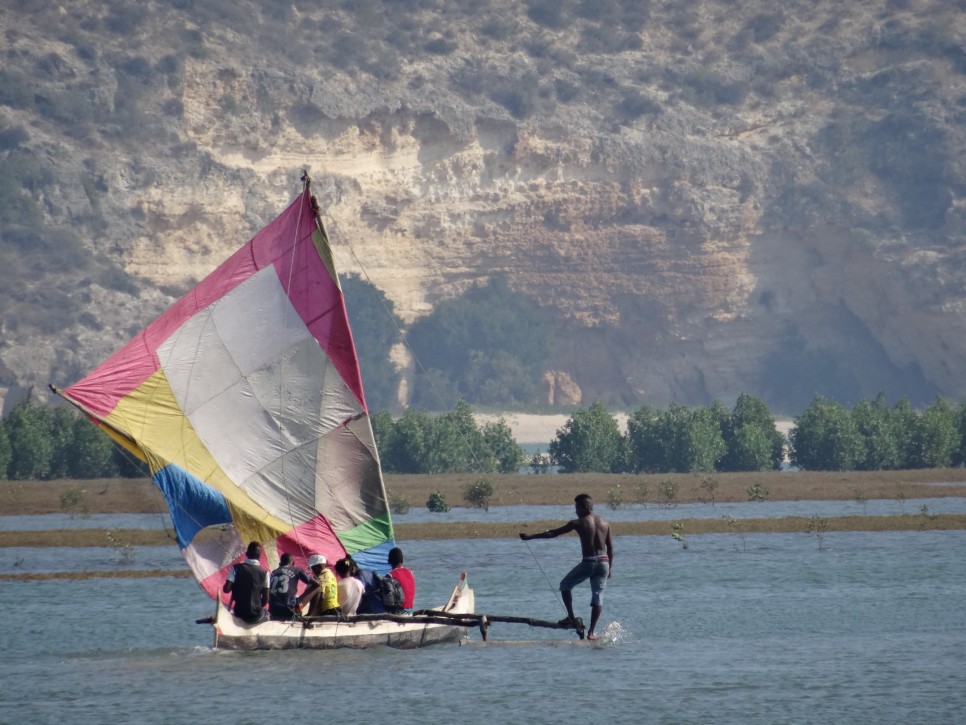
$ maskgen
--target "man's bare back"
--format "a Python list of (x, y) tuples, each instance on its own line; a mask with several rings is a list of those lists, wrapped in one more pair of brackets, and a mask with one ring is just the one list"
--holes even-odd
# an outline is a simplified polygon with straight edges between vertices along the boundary
[(590, 513), (570, 522), (574, 530), (578, 533), (581, 543), (582, 556), (586, 558), (606, 555), (608, 551), (610, 538), (610, 524), (600, 516)]

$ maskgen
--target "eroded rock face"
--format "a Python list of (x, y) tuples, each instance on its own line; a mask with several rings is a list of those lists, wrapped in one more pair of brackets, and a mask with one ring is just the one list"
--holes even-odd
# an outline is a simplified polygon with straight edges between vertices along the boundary
[(547, 399), (543, 402), (551, 405), (570, 406), (582, 404), (582, 392), (580, 388), (566, 372), (554, 370), (550, 370), (544, 375), (548, 391)]
[[(297, 194), (300, 169), (309, 167), (343, 271), (361, 271), (388, 296), (407, 323), (495, 273), (554, 312), (561, 328), (546, 376), (548, 402), (555, 404), (702, 404), (748, 392), (794, 415), (817, 389), (851, 402), (884, 391), (892, 398), (966, 397), (964, 311), (966, 300), (964, 129), (958, 98), (966, 97), (963, 71), (952, 57), (914, 43), (952, 11), (939, 2), (922, 3), (821, 3), (768, 16), (770, 9), (700, 1), (684, 19), (675, 3), (654, 3), (629, 50), (564, 56), (559, 48), (576, 47), (566, 31), (541, 28), (515, 4), (492, 3), (551, 49), (543, 60), (524, 55), (515, 37), (498, 41), (453, 26), (458, 52), (403, 62), (391, 81), (329, 68), (297, 69), (231, 29), (210, 27), (207, 55), (183, 58), (177, 80), (153, 81), (144, 107), (174, 109), (157, 123), (171, 137), (112, 142), (110, 128), (93, 126), (83, 142), (32, 110), (0, 106), (1, 122), (30, 128), (30, 150), (59, 172), (46, 193), (49, 223), (78, 222), (89, 235), (92, 254), (111, 254), (127, 273), (154, 287), (139, 298), (99, 287), (83, 299), (102, 329), (74, 331), (70, 355), (41, 332), (7, 334), (0, 358), (17, 384), (76, 376), (125, 340), (138, 317), (148, 322), (166, 296), (202, 277)], [(116, 103), (116, 79), (106, 50), (93, 62), (51, 37), (40, 20), (12, 11), (5, 15), (15, 65), (56, 52), (63, 65), (46, 84), (64, 89), (89, 76), (88, 93)], [(529, 67), (541, 90), (523, 118), (484, 85), (470, 93), (451, 80), (473, 68), (516, 79)], [(164, 18), (142, 24), (138, 53), (157, 65), (166, 54)], [(587, 38), (590, 19), (575, 17), (576, 36)], [(116, 54), (133, 52), (110, 38), (103, 45)], [(303, 9), (304, 18), (320, 22), (325, 12)], [(93, 213), (103, 226), (99, 232), (83, 225)], [(99, 178), (97, 198), (81, 182)]]

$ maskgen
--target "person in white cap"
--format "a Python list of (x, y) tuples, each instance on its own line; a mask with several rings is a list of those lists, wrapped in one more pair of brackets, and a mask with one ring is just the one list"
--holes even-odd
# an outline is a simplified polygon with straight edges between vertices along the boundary
[(328, 568), (325, 556), (318, 554), (314, 554), (308, 559), (309, 566), (318, 581), (318, 585), (314, 583), (308, 585), (299, 599), (306, 607), (305, 611), (307, 616), (315, 616), (336, 615), (340, 614), (338, 598), (338, 586), (336, 578), (332, 571)]

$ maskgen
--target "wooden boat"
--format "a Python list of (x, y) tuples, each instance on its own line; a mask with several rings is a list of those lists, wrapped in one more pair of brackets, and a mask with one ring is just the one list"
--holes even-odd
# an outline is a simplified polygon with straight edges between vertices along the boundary
[(466, 635), (468, 626), (478, 623), (478, 619), (460, 615), (472, 615), (474, 608), (474, 592), (467, 584), (464, 572), (446, 604), (437, 610), (423, 610), (403, 615), (360, 615), (342, 618), (330, 616), (284, 622), (269, 621), (253, 625), (246, 623), (232, 615), (222, 602), (218, 602), (214, 620), (215, 648), (249, 650), (301, 648), (305, 649), (366, 648), (380, 646), (407, 649), (448, 642), (460, 642)]
[(136, 337), (86, 377), (58, 393), (79, 408), (119, 444), (149, 465), (153, 480), (166, 498), (179, 547), (204, 592), (219, 602), (214, 622), (216, 647), (251, 649), (297, 647), (419, 646), (458, 639), (473, 622), (474, 594), (463, 575), (451, 598), (436, 613), (366, 620), (244, 624), (226, 610), (222, 588), (231, 567), (242, 560), (249, 540), (263, 544), (263, 566), (271, 571), (286, 552), (303, 568), (312, 554), (322, 554), (331, 563), (350, 554), (359, 566), (384, 575), (388, 570), (387, 554), (396, 544), (388, 501), (340, 283), (321, 214), (306, 173), (302, 193), (276, 218)]

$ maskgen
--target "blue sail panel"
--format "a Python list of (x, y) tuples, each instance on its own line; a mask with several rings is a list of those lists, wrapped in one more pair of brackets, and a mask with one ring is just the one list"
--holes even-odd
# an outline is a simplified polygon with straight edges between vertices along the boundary
[(152, 479), (161, 491), (168, 505), (179, 546), (183, 549), (187, 547), (200, 530), (208, 526), (231, 523), (232, 518), (225, 496), (202, 482), (179, 466), (171, 464), (157, 471)]

